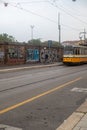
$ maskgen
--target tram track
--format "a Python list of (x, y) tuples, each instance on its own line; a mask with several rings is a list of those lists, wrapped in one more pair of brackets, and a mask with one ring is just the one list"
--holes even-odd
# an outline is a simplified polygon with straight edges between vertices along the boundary
[[(12, 90), (19, 88), (26, 87), (24, 86), (32, 85), (43, 82), (54, 79), (61, 78), (62, 76), (62, 78), (71, 74), (79, 73), (79, 72), (87, 70), (87, 68), (86, 68), (79, 70), (74, 69), (72, 70), (76, 70), (76, 71), (64, 73), (60, 75), (51, 77), (44, 79), (39, 80), (34, 82), (31, 82), (26, 84), (20, 85), (13, 87), (5, 89), (0, 90), (0, 94), (2, 92), (4, 92)], [(8, 77), (8, 79), (9, 79), (9, 78)]]

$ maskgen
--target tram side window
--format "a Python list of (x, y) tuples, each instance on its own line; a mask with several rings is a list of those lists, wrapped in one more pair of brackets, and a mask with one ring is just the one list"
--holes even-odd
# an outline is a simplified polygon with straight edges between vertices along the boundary
[(76, 56), (77, 54), (77, 48), (75, 48), (74, 53)]
[(79, 50), (81, 56), (81, 47)]
[(87, 55), (87, 49), (85, 49), (85, 55)]
[(81, 54), (80, 53), (80, 52), (79, 48), (75, 48), (74, 50), (74, 54), (77, 55)]
[(85, 51), (84, 53), (84, 48), (81, 49), (81, 54), (84, 55)]
[(80, 49), (78, 47), (78, 56), (80, 53)]
[(73, 48), (67, 47), (65, 47), (64, 50), (64, 54), (67, 55), (72, 55), (73, 53)]

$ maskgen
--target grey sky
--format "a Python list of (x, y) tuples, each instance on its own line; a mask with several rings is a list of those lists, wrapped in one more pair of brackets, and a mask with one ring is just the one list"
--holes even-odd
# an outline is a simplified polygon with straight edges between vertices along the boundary
[[(77, 0), (76, 2), (72, 2), (72, 0), (0, 0), (0, 34), (2, 33), (6, 33), (13, 36), (19, 41), (21, 42), (26, 41), (26, 42), (31, 39), (31, 25), (34, 25), (33, 32), (33, 37), (34, 39), (41, 38), (41, 40), (53, 40), (58, 41), (58, 11), (60, 14), (61, 32), (61, 41), (70, 40), (78, 40), (79, 38), (79, 33), (82, 32), (83, 32), (84, 28), (87, 29), (87, 0)], [(5, 7), (3, 3), (7, 3), (5, 2), (9, 3), (7, 7)]]

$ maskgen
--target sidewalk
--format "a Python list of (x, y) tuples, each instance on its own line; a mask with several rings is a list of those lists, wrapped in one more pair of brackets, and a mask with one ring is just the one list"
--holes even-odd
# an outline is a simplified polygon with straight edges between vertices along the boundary
[(48, 67), (56, 66), (63, 65), (63, 63), (61, 62), (57, 62), (59, 63), (47, 64), (39, 64), (41, 63), (35, 64), (25, 64), (21, 65), (9, 66), (1, 66), (0, 68), (0, 72), (14, 71), (18, 70), (29, 69), (43, 68)]
[(72, 114), (69, 118), (64, 121), (63, 124), (62, 124), (55, 130), (87, 130), (87, 100), (73, 113)]

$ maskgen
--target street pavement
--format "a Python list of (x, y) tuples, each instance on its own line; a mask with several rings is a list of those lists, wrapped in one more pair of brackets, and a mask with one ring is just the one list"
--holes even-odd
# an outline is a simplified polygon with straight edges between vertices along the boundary
[[(73, 115), (71, 115), (65, 120), (64, 121), (56, 130), (87, 130), (87, 99), (76, 111), (71, 114)], [(45, 65), (41, 64), (35, 64), (31, 65), (33, 64), (29, 65), (28, 64), (26, 65), (27, 64), (23, 65), (9, 66), (0, 67), (0, 72), (5, 72), (18, 70), (27, 69), (33, 69), (46, 67), (50, 67), (54, 66), (63, 65), (63, 63), (59, 62), (60, 63), (48, 64), (43, 64)], [(6, 125), (4, 130), (8, 130), (8, 129), (8, 125), (6, 129)], [(12, 129), (14, 128), (11, 129), (11, 127), (9, 130), (16, 130), (16, 128)], [(0, 129), (2, 128), (0, 125)], [(17, 130), (22, 130), (20, 129), (19, 129)]]
[(19, 70), (27, 69), (31, 69), (42, 68), (55, 66), (62, 65), (64, 64), (61, 62), (57, 62), (59, 63), (47, 64), (38, 64), (40, 63), (34, 64), (25, 64), (21, 65), (9, 66), (1, 66), (0, 68), (0, 72), (14, 71)]
[(55, 130), (87, 130), (87, 100), (74, 112), (73, 112), (71, 116), (62, 123), (64, 124), (62, 124)]

